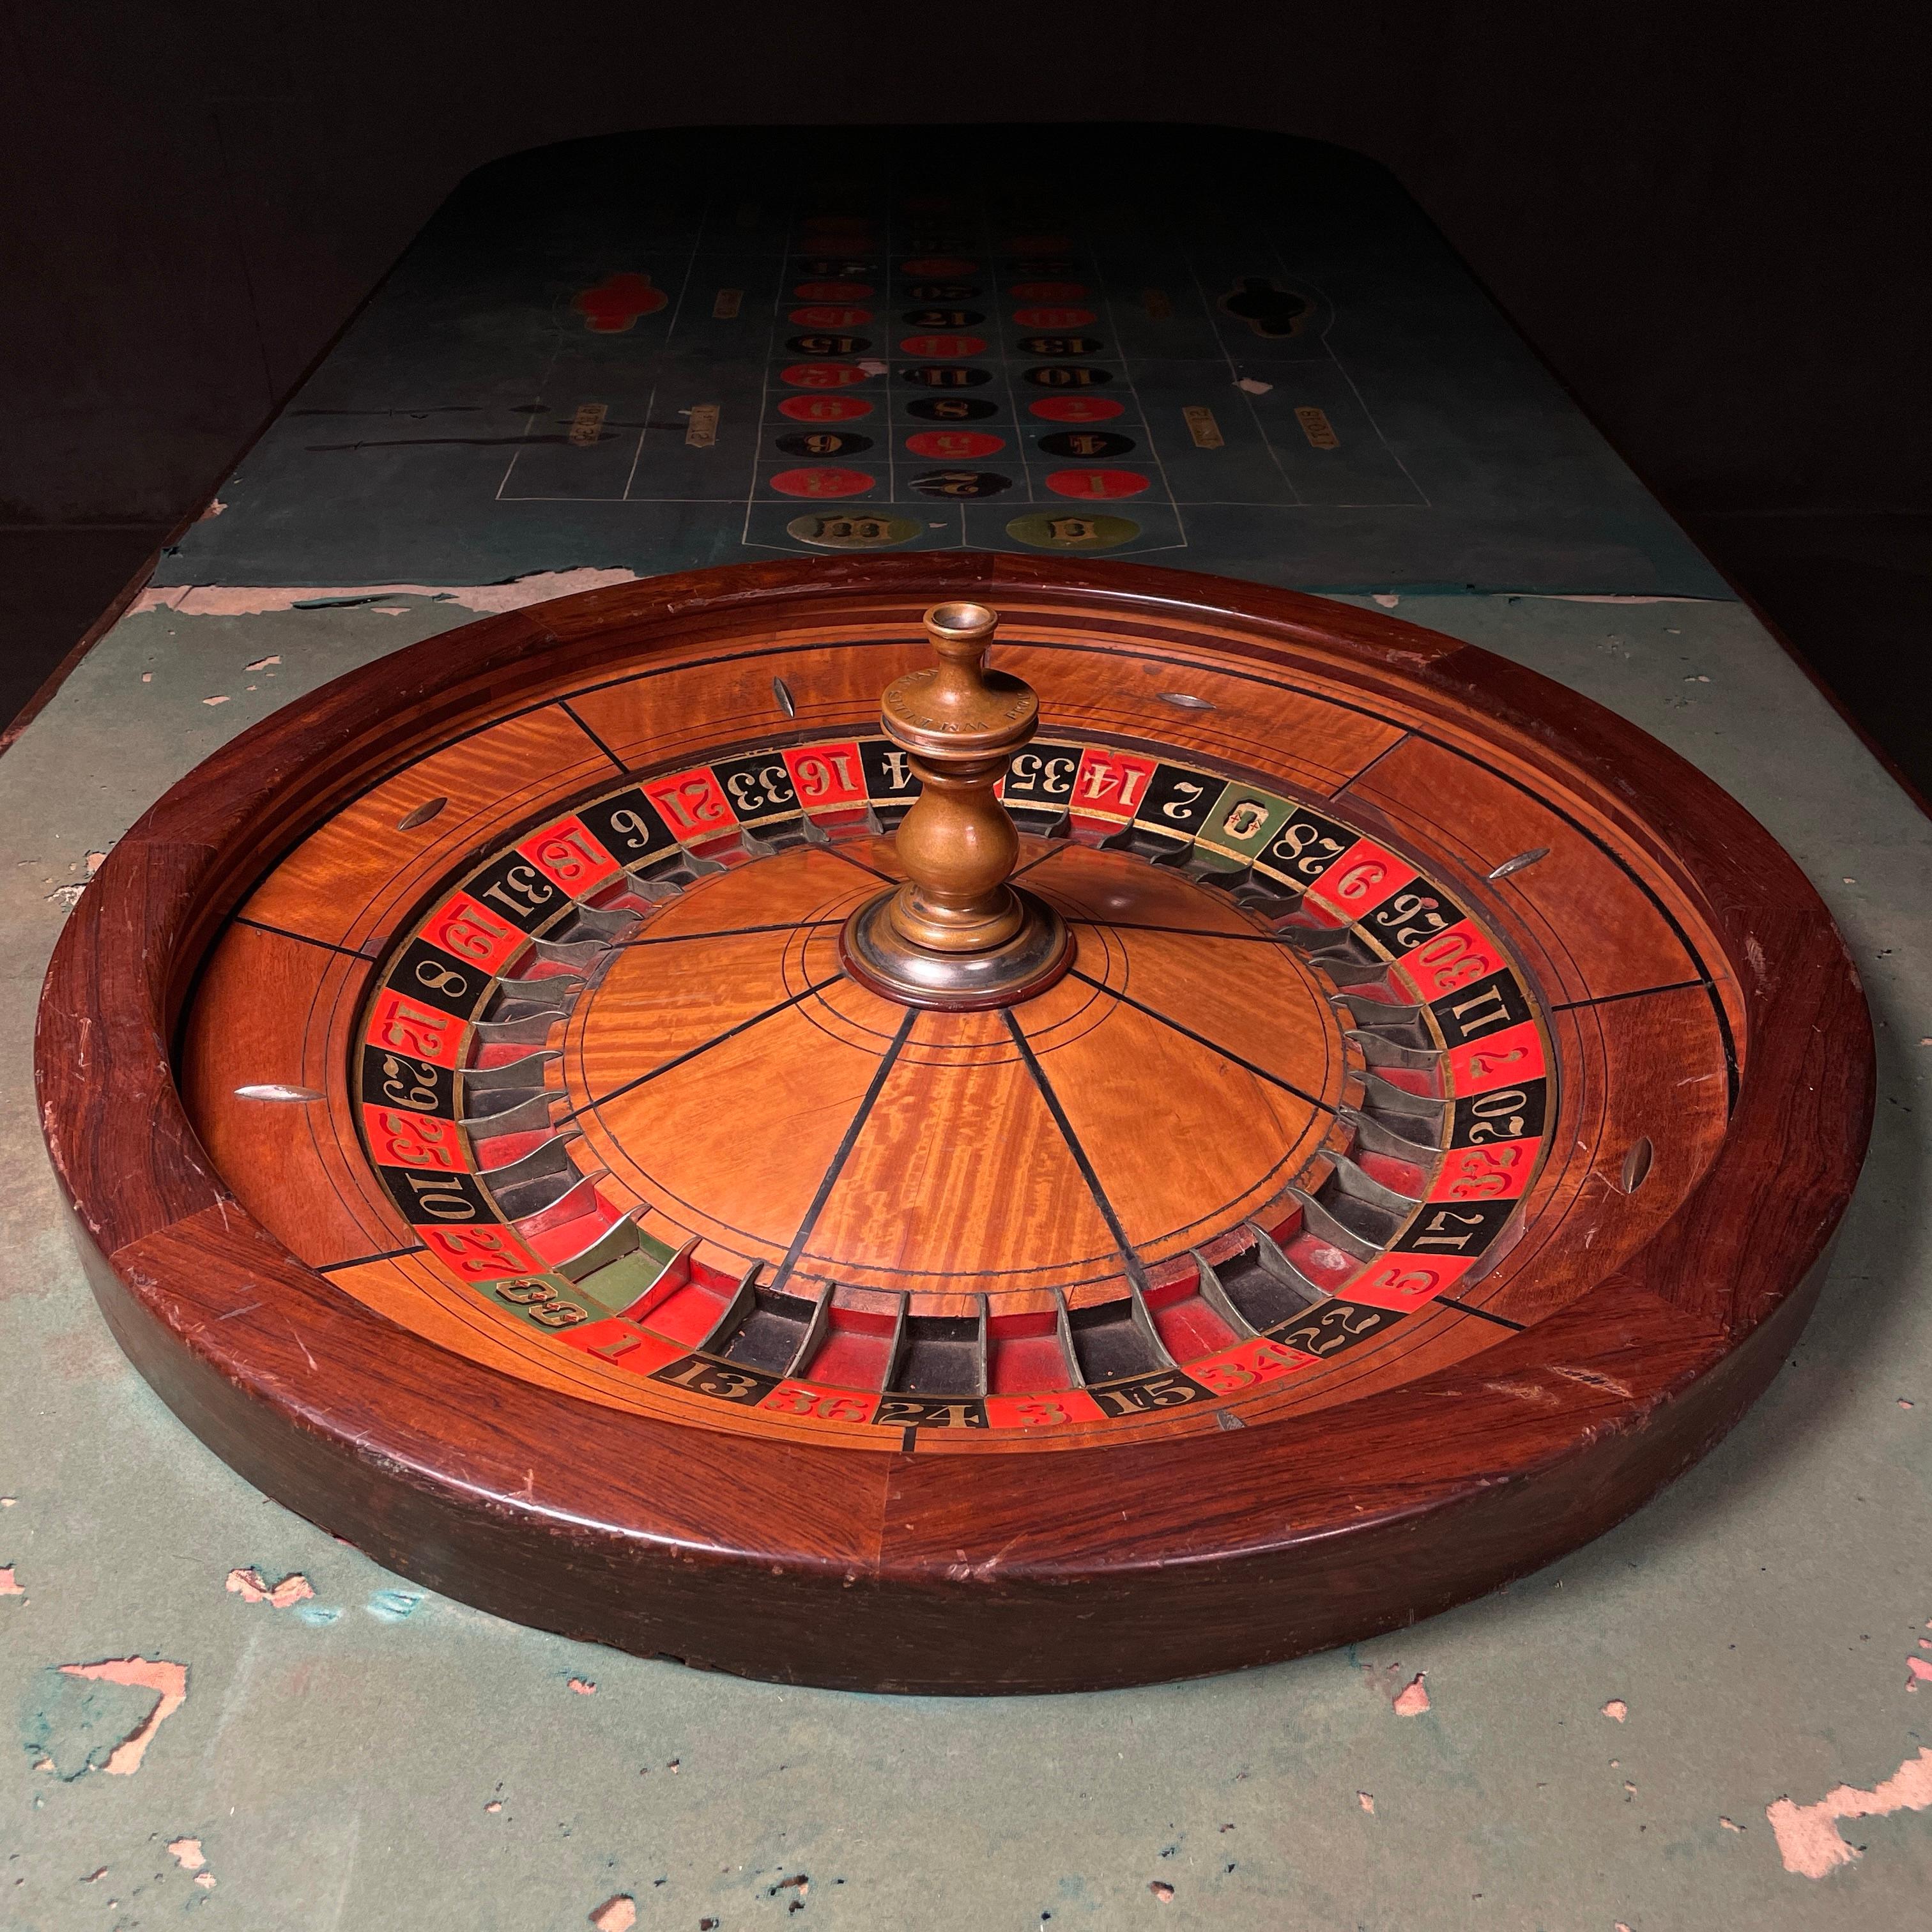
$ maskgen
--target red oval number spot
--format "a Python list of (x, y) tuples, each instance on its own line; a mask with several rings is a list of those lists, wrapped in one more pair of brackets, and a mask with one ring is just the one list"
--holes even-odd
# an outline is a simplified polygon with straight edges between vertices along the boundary
[(1080, 327), (1096, 322), (1096, 312), (1082, 308), (1058, 306), (1029, 306), (1015, 310), (1012, 320), (1023, 327), (1056, 330)]
[(1040, 280), (1016, 283), (1010, 286), (1009, 294), (1016, 301), (1036, 302), (1077, 302), (1088, 295), (1087, 286), (1076, 282)]
[(947, 358), (978, 356), (983, 352), (986, 346), (984, 338), (975, 335), (953, 334), (915, 334), (901, 340), (900, 348), (905, 354), (920, 357)]
[(926, 431), (908, 437), (905, 446), (909, 452), (918, 457), (950, 461), (982, 458), (994, 454), (1006, 447), (1004, 437), (980, 431)]
[(829, 363), (822, 364), (794, 364), (781, 370), (781, 380), (790, 386), (800, 388), (827, 388), (850, 386), (868, 380), (868, 372), (852, 364)]
[(865, 493), (874, 487), (875, 478), (868, 473), (848, 469), (830, 467), (808, 467), (785, 470), (770, 478), (771, 488), (789, 496), (818, 499), (845, 497)]
[(1129, 497), (1139, 494), (1150, 487), (1150, 478), (1140, 472), (1118, 469), (1069, 470), (1052, 472), (1046, 479), (1048, 488), (1060, 496), (1084, 500), (1102, 500)]
[(1038, 418), (1053, 422), (1072, 424), (1089, 424), (1113, 419), (1124, 413), (1124, 406), (1118, 401), (1106, 398), (1078, 397), (1050, 397), (1030, 404), (1029, 412)]
[(794, 309), (788, 317), (794, 325), (817, 329), (842, 329), (871, 322), (873, 311), (861, 307), (818, 304)]
[(815, 423), (850, 422), (871, 414), (873, 406), (870, 402), (850, 397), (826, 395), (788, 397), (778, 404), (779, 413), (794, 421)]
[(851, 280), (819, 280), (803, 282), (795, 286), (793, 292), (795, 298), (802, 302), (817, 303), (824, 302), (862, 302), (874, 293), (872, 285)]

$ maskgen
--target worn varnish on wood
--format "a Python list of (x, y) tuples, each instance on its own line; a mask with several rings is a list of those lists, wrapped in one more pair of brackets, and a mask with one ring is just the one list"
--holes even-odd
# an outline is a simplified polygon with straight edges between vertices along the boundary
[[(938, 1691), (1094, 1686), (1226, 1669), (1366, 1634), (1489, 1588), (1599, 1532), (1711, 1445), (1762, 1387), (1803, 1318), (1863, 1151), (1873, 1090), (1868, 1021), (1836, 933), (1798, 872), (1740, 808), (1652, 740), (1550, 682), (1441, 636), (1294, 594), (1135, 567), (930, 556), (746, 567), (606, 590), (466, 627), (340, 680), (242, 738), (161, 800), (105, 864), (70, 922), (43, 999), (38, 1070), (48, 1138), (116, 1335), (189, 1425), (263, 1489), (427, 1586), (545, 1628), (766, 1677)], [(879, 692), (922, 659), (921, 610), (968, 597), (1001, 614), (995, 661), (1039, 692), (1040, 734), (1006, 768), (1022, 879), (1076, 935), (1066, 976), (1004, 1011), (918, 1011), (854, 981), (840, 964), (843, 922), (900, 874), (891, 839), (917, 782), (877, 722)]]

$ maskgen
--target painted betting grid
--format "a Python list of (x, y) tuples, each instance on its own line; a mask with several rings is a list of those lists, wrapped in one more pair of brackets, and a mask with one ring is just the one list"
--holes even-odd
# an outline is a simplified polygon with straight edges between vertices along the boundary
[[(792, 216), (777, 250), (719, 235), (715, 200), (686, 238), (647, 251), (674, 264), (674, 296), (642, 271), (616, 271), (566, 305), (544, 386), (569, 416), (571, 432), (539, 451), (526, 435), (499, 484), (499, 500), (743, 503), (741, 546), (796, 550), (940, 547), (1142, 554), (1186, 546), (1186, 509), (1238, 504), (1426, 506), (1325, 340), (1332, 315), (1320, 292), (1291, 285), (1272, 248), (1189, 248), (1173, 238), (1108, 260), (1092, 232), (1014, 238), (982, 212), (904, 224), (894, 215)], [(1095, 442), (1096, 490), (1076, 496), (1046, 486), (1047, 476), (1079, 474), (1084, 451), (1041, 449), (1047, 438)], [(619, 338), (623, 358), (589, 364), (575, 383), (582, 400), (556, 395), (586, 356), (572, 333)], [(864, 462), (816, 464), (800, 448), (816, 430), (831, 442), (862, 435)], [(955, 464), (904, 446), (958, 424), (972, 452)], [(1259, 356), (1276, 380), (1243, 388), (1234, 371)], [(741, 338), (764, 308), (764, 354), (753, 367)], [(1161, 340), (1178, 299), (1192, 308), (1180, 340)], [(718, 495), (712, 481), (728, 463), (746, 481), (736, 494)], [(826, 469), (848, 471), (848, 495), (818, 495)], [(949, 329), (925, 319), (950, 309), (975, 317)], [(743, 425), (753, 380), (760, 402), (749, 436)], [(634, 421), (620, 414), (626, 389), (642, 412)], [(1246, 331), (1238, 362), (1228, 332)], [(793, 405), (832, 404), (817, 418)], [(940, 475), (917, 496), (910, 481)]]

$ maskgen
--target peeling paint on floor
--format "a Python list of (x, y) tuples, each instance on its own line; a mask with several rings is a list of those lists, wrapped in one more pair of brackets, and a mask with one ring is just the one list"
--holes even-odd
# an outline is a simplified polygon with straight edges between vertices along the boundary
[(1868, 1790), (1840, 1784), (1812, 1805), (1798, 1806), (1787, 1796), (1773, 1802), (1766, 1810), (1786, 1870), (1816, 1880), (1863, 1856), (1863, 1849), (1848, 1844), (1838, 1830), (1839, 1821), (1887, 1815), (1903, 1810), (1917, 1810), (1932, 1808), (1932, 1748), (1926, 1748), (1904, 1762), (1896, 1774)]
[[(138, 1771), (159, 1727), (186, 1701), (188, 1671), (180, 1664), (132, 1656), (91, 1663), (62, 1664), (41, 1672), (37, 1685), (30, 1685), (20, 1726), (22, 1744), (37, 1765), (68, 1783), (96, 1768), (124, 1777)], [(143, 1694), (131, 1698), (116, 1694), (124, 1690)]]
[[(537, 572), (495, 584), (452, 586), (395, 584), (333, 588), (203, 585), (148, 588), (139, 593), (130, 614), (165, 610), (181, 616), (233, 617), (302, 610), (319, 610), (359, 604), (376, 605), (400, 596), (444, 601), (476, 614), (500, 614), (557, 597), (638, 580), (638, 574), (628, 569), (586, 567)], [(280, 658), (267, 658), (246, 668), (253, 670)]]
[(133, 1656), (87, 1664), (68, 1664), (59, 1666), (64, 1675), (151, 1690), (156, 1694), (156, 1702), (146, 1718), (114, 1748), (103, 1767), (110, 1774), (128, 1775), (137, 1771), (160, 1725), (185, 1702), (188, 1688), (187, 1667), (178, 1663)]
[(313, 1598), (316, 1594), (306, 1576), (292, 1572), (271, 1587), (260, 1571), (253, 1567), (231, 1569), (224, 1580), (226, 1591), (240, 1595), (245, 1604), (254, 1604), (266, 1603), (276, 1610), (287, 1608)]

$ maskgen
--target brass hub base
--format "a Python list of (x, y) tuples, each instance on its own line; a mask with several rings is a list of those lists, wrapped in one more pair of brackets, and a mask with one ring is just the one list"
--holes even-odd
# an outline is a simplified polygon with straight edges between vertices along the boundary
[(1023, 915), (1018, 931), (998, 946), (975, 952), (940, 952), (915, 946), (901, 934), (890, 916), (897, 889), (881, 893), (858, 908), (841, 931), (838, 945), (841, 963), (850, 976), (868, 989), (904, 1005), (940, 1010), (974, 1010), (1008, 1006), (1043, 992), (1060, 980), (1073, 962), (1074, 937), (1056, 910), (1035, 896), (1018, 886), (1010, 888)]

